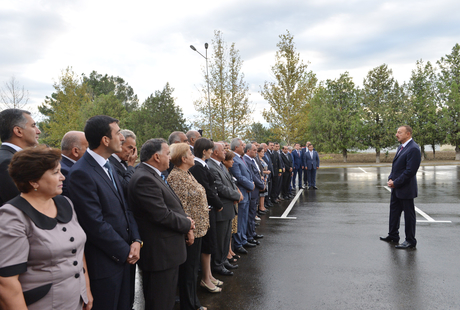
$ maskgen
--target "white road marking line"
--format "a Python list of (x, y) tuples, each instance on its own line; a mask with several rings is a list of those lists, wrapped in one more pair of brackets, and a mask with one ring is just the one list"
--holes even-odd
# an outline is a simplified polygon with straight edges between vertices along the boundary
[[(423, 211), (418, 208), (419, 207), (414, 206), (416, 212), (420, 214), (420, 215), (426, 219), (427, 220), (417, 220), (417, 222), (422, 222), (439, 223), (453, 223), (450, 221), (437, 221), (435, 220)], [(390, 188), (387, 186), (382, 186), (386, 189), (390, 192), (391, 192), (391, 188)]]
[(363, 169), (364, 168), (359, 167), (357, 167), (365, 173), (369, 173)]
[(271, 216), (268, 218), (281, 219), (297, 219), (297, 217), (287, 217), (288, 213), (289, 214), (293, 207), (296, 202), (303, 191), (303, 189), (302, 189), (298, 191), (298, 192), (294, 198), (291, 202), (288, 207), (281, 216), (282, 217)]

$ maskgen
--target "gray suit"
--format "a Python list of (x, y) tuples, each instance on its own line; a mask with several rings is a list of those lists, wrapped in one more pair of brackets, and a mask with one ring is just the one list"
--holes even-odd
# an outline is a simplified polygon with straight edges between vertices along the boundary
[(240, 195), (236, 186), (233, 182), (231, 176), (225, 167), (223, 169), (215, 162), (211, 158), (207, 162), (211, 172), (215, 178), (215, 185), (216, 185), (219, 198), (222, 202), (223, 206), (223, 210), (221, 212), (217, 212), (216, 226), (217, 240), (217, 248), (216, 255), (214, 259), (214, 266), (221, 266), (226, 261), (230, 243), (232, 220), (237, 213), (236, 208), (235, 201), (239, 201)]

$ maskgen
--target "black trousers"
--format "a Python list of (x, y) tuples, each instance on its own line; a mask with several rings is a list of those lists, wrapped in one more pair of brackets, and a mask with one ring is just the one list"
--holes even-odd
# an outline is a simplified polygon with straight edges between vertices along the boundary
[[(175, 302), (176, 290), (178, 282), (179, 266), (170, 269), (158, 271), (147, 271), (143, 270), (142, 277), (143, 275), (143, 287), (145, 303), (145, 309), (154, 310), (170, 310), (174, 308)], [(124, 308), (128, 310), (132, 308)]]
[(133, 301), (132, 290), (131, 286), (135, 281), (131, 281), (132, 271), (132, 265), (125, 263), (122, 269), (114, 273), (111, 277), (107, 278), (94, 280), (90, 278), (91, 291), (94, 298), (93, 309), (98, 310), (98, 309), (109, 310), (119, 310), (132, 309)]
[(291, 181), (291, 172), (286, 172), (282, 174), (282, 189), (281, 194), (282, 192), (282, 196), (288, 196), (290, 192), (289, 188)]
[(395, 239), (399, 239), (399, 231), (401, 214), (404, 210), (405, 230), (406, 240), (410, 243), (415, 246), (417, 242), (415, 238), (416, 224), (416, 216), (415, 212), (414, 199), (401, 199), (396, 197), (394, 188), (391, 193), (390, 209), (389, 230), (389, 236)]
[[(183, 310), (195, 310), (200, 308), (201, 306), (200, 302), (197, 296), (197, 283), (198, 273), (200, 265), (201, 249), (202, 237), (195, 239), (193, 244), (191, 246), (187, 246), (187, 259), (179, 268), (179, 283), (180, 309)], [(228, 253), (228, 246), (227, 251)]]
[(281, 181), (282, 177), (277, 176), (279, 175), (274, 175), (273, 178), (271, 191), (270, 196), (272, 201), (274, 201), (278, 198), (280, 191), (279, 193), (278, 188), (281, 184)]

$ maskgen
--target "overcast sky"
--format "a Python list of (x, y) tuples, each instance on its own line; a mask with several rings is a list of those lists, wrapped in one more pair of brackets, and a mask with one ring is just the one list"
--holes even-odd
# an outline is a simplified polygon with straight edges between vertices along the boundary
[(95, 70), (99, 73), (120, 76), (132, 87), (142, 103), (150, 94), (162, 89), (167, 81), (175, 90), (173, 94), (189, 122), (196, 113), (191, 102), (200, 96), (199, 90), (204, 80), (202, 73), (206, 60), (188, 47), (192, 44), (204, 55), (204, 42), (211, 44), (215, 30), (221, 31), (227, 43), (234, 43), (244, 63), (242, 69), (250, 88), (250, 100), (255, 106), (254, 120), (264, 122), (260, 112), (268, 105), (259, 94), (260, 86), (266, 81), (272, 81), (271, 67), (274, 63), (279, 35), (290, 30), (301, 58), (317, 76), (319, 80), (334, 79), (347, 70), (359, 87), (368, 71), (384, 63), (388, 64), (397, 80), (401, 83), (408, 80), (417, 60), (436, 62), (440, 57), (451, 53), (452, 47), (460, 41), (460, 2), (451, 0), (425, 1), (374, 1), (370, 0), (356, 1), (323, 0), (313, 1), (234, 0), (204, 1), (152, 1), (44, 0), (40, 1), (0, 0), (0, 81), (2, 85), (13, 76), (29, 91), (31, 111), (53, 92), (53, 85), (66, 67), (71, 66), (77, 75)]

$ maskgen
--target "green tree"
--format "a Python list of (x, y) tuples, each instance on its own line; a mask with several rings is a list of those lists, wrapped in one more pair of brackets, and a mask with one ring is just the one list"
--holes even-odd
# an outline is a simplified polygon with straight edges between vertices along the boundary
[(398, 84), (395, 81), (392, 75), (392, 70), (385, 64), (370, 70), (364, 81), (364, 88), (362, 92), (362, 117), (363, 123), (363, 139), (362, 141), (365, 146), (375, 148), (376, 152), (376, 162), (380, 163), (380, 153), (381, 149), (395, 146), (397, 142), (394, 136), (397, 128), (402, 120), (401, 109), (401, 103), (402, 97), (398, 95), (401, 91)]
[(186, 132), (189, 130), (181, 108), (175, 104), (175, 100), (172, 94), (174, 90), (167, 82), (162, 91), (155, 91), (155, 94), (151, 94), (143, 103), (139, 109), (131, 113), (126, 125), (137, 134), (138, 144), (140, 146), (147, 140), (153, 138), (162, 138), (167, 139), (172, 131), (181, 131)]
[(87, 102), (86, 104), (81, 107), (81, 115), (83, 119), (87, 119), (93, 116), (98, 115), (108, 115), (117, 119), (120, 121), (120, 127), (124, 126), (128, 113), (125, 107), (119, 99), (115, 95), (112, 91), (108, 94), (101, 94), (94, 99), (94, 101)]
[(343, 161), (347, 162), (347, 154), (348, 150), (361, 147), (359, 140), (359, 135), (361, 124), (359, 109), (358, 91), (348, 72), (341, 74), (339, 79), (326, 81), (324, 86), (320, 87), (312, 101), (309, 122), (309, 130), (310, 140), (315, 141), (315, 146), (325, 152), (341, 152), (343, 156)]
[(422, 159), (425, 159), (425, 145), (431, 145), (433, 150), (433, 157), (435, 157), (435, 145), (443, 143), (446, 137), (444, 130), (439, 130), (441, 125), (440, 122), (441, 118), (437, 95), (437, 83), (435, 70), (429, 61), (425, 64), (422, 59), (416, 62), (416, 67), (412, 72), (410, 80), (408, 84), (408, 91), (410, 106), (409, 112), (412, 116), (412, 120), (407, 124), (411, 125), (414, 131), (414, 137), (421, 148), (422, 155)]
[[(207, 89), (207, 85), (203, 85), (202, 91), (203, 97), (194, 102), (195, 109), (199, 112), (195, 119), (194, 126), (203, 129), (205, 133), (210, 133), (212, 124), (212, 137), (215, 141), (222, 140), (227, 140), (233, 137), (242, 135), (248, 128), (253, 110), (249, 101), (248, 85), (244, 80), (244, 75), (241, 71), (243, 62), (233, 42), (229, 50), (223, 38), (222, 32), (216, 30), (214, 38), (212, 41), (213, 51), (212, 57), (210, 57), (210, 71), (209, 78), (211, 107), (209, 105)], [(206, 72), (204, 72), (205, 82), (207, 82)], [(209, 119), (211, 114), (211, 124)]]
[(249, 128), (243, 138), (247, 141), (256, 141), (260, 143), (268, 143), (273, 137), (273, 132), (269, 129), (265, 127), (262, 123), (258, 122), (251, 124), (250, 128)]
[(460, 45), (457, 43), (453, 48), (451, 54), (449, 54), (437, 61), (440, 71), (438, 75), (438, 87), (439, 97), (441, 101), (442, 109), (442, 122), (446, 125), (445, 129), (447, 134), (446, 139), (447, 142), (455, 146), (456, 154), (456, 160), (460, 160), (460, 95), (458, 87), (460, 84)]
[(62, 71), (62, 75), (59, 77), (59, 81), (53, 85), (55, 92), (49, 97), (47, 96), (44, 102), (38, 108), (40, 112), (47, 118), (39, 124), (42, 132), (41, 138), (41, 142), (54, 147), (59, 147), (61, 139), (66, 132), (72, 130), (83, 130), (86, 119), (83, 118), (80, 112), (82, 106), (88, 105), (91, 101), (87, 86), (76, 75), (69, 66), (66, 70)]
[(108, 95), (111, 93), (120, 101), (128, 112), (134, 111), (138, 106), (138, 100), (137, 96), (131, 86), (120, 77), (108, 76), (107, 74), (103, 75), (96, 72), (97, 71), (92, 71), (88, 77), (84, 74), (82, 74), (83, 82), (89, 86), (93, 101), (100, 95)]
[(304, 64), (296, 50), (294, 42), (294, 37), (288, 32), (279, 36), (281, 40), (276, 46), (280, 49), (276, 52), (275, 59), (275, 64), (271, 69), (275, 79), (274, 82), (265, 82), (263, 87), (260, 92), (264, 99), (268, 101), (270, 108), (263, 111), (263, 116), (275, 133), (277, 138), (281, 140), (285, 140), (288, 144), (301, 138), (302, 133), (299, 129), (299, 121), (306, 118), (306, 108), (313, 97), (317, 82), (315, 74), (311, 71), (307, 71), (308, 65)]

